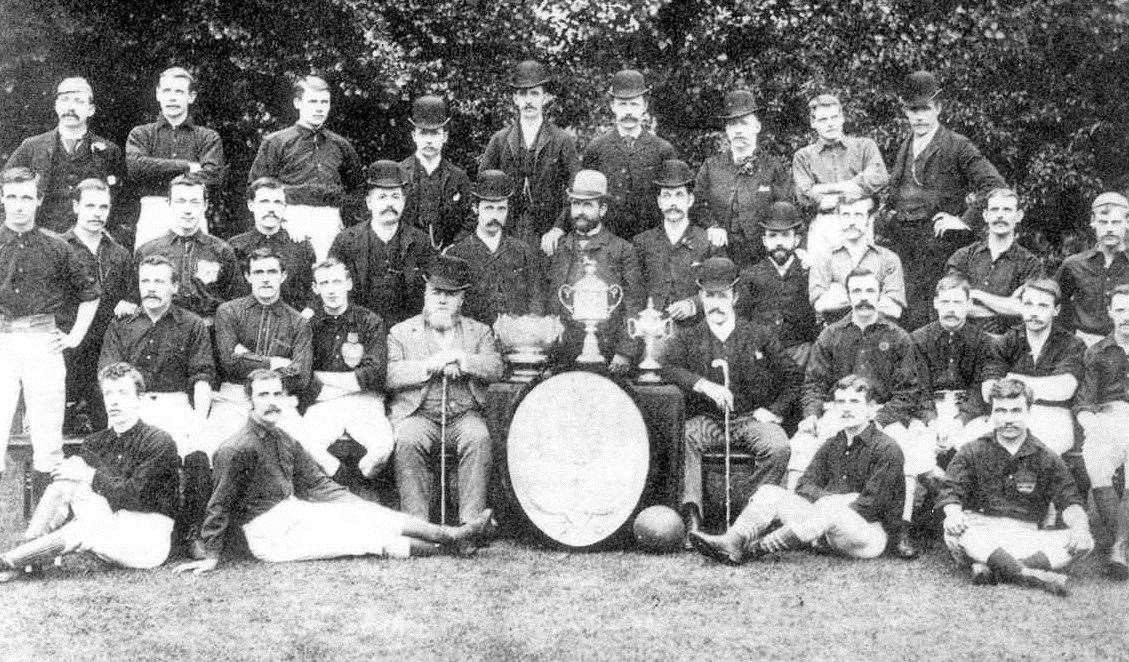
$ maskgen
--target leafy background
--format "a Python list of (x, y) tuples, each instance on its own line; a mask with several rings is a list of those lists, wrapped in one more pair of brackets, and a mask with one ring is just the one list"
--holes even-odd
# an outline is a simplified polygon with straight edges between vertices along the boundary
[(754, 88), (761, 100), (765, 143), (785, 156), (811, 139), (805, 99), (823, 89), (839, 92), (847, 103), (848, 130), (876, 137), (890, 163), (904, 129), (895, 95), (898, 81), (909, 71), (927, 67), (942, 76), (946, 97), (943, 119), (972, 138), (1027, 200), (1027, 243), (1048, 249), (1087, 223), (1087, 202), (1097, 191), (1128, 185), (1129, 60), (1125, 46), (1129, 2), (896, 0), (626, 0), (607, 2), (572, 0), (242, 0), (120, 1), (0, 0), (0, 156), (8, 154), (22, 138), (53, 126), (53, 85), (64, 75), (86, 75), (96, 90), (98, 110), (93, 130), (120, 143), (133, 125), (152, 120), (158, 110), (152, 96), (156, 73), (170, 65), (188, 66), (199, 73), (201, 89), (193, 115), (222, 134), (232, 175), (216, 209), (225, 235), (248, 222), (240, 204), (245, 175), (262, 135), (293, 122), (287, 75), (315, 72), (327, 76), (336, 90), (331, 127), (354, 140), (364, 159), (401, 158), (412, 151), (406, 121), (411, 97), (430, 91), (449, 97), (455, 114), (448, 154), (469, 169), (491, 133), (510, 119), (505, 77), (513, 63), (529, 56), (545, 60), (555, 76), (554, 118), (585, 143), (609, 121), (604, 96), (609, 75), (626, 66), (643, 69), (653, 86), (652, 110), (658, 129), (694, 167), (721, 145), (722, 133), (714, 115), (723, 90), (742, 84)]

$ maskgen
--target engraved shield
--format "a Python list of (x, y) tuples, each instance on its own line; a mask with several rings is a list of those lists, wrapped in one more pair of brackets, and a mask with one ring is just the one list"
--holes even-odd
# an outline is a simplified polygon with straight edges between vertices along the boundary
[(650, 457), (648, 435), (643, 416), (631, 397), (611, 380), (590, 372), (576, 371), (556, 375), (532, 387), (517, 407), (509, 429), (506, 460), (514, 495), (529, 521), (549, 539), (574, 548), (590, 547), (607, 539), (626, 523), (641, 498), (647, 479)]

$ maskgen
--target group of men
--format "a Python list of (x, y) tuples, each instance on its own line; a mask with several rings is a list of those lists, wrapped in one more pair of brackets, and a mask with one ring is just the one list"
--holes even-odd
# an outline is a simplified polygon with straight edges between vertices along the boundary
[[(57, 88), (58, 127), (19, 145), (0, 178), (4, 215), (0, 245), (0, 420), (10, 421), (22, 386), (41, 500), (23, 546), (0, 557), (12, 573), (63, 550), (86, 549), (126, 565), (155, 565), (154, 537), (100, 534), (170, 515), (169, 475), (183, 472), (182, 515), (194, 571), (213, 569), (230, 531), (241, 526), (253, 554), (271, 560), (470, 549), (490, 532), (487, 487), (495, 458), (483, 415), (486, 385), (503, 377), (503, 365), (491, 327), (500, 315), (557, 314), (566, 322), (553, 362), (567, 369), (580, 352), (585, 333), (557, 294), (589, 272), (623, 291), (622, 302), (598, 326), (599, 349), (613, 374), (629, 374), (642, 353), (625, 322), (650, 304), (674, 321), (661, 374), (686, 392), (681, 506), (693, 546), (728, 563), (805, 544), (869, 558), (891, 546), (905, 559), (917, 554), (910, 530), (929, 492), (945, 517), (946, 540), (979, 580), (1024, 581), (1062, 592), (1061, 568), (1093, 546), (1080, 496), (1091, 483), (1099, 520), (1115, 536), (1108, 555), (1109, 574), (1125, 579), (1129, 509), (1112, 480), (1129, 451), (1118, 424), (1128, 421), (1129, 267), (1125, 247), (1129, 200), (1111, 191), (1092, 203), (1097, 247), (1067, 259), (1052, 279), (1017, 239), (1021, 200), (970, 141), (940, 124), (941, 87), (928, 71), (908, 75), (898, 95), (911, 129), (889, 174), (874, 140), (844, 134), (842, 102), (822, 93), (808, 103), (815, 141), (795, 154), (790, 170), (757, 141), (762, 128), (754, 95), (745, 89), (725, 93), (721, 113), (727, 147), (694, 170), (647, 127), (649, 86), (640, 72), (625, 69), (611, 78), (608, 98), (614, 124), (583, 150), (546, 115), (553, 83), (542, 63), (525, 60), (511, 74), (514, 122), (491, 136), (472, 179), (443, 155), (451, 118), (443, 98), (423, 95), (412, 104), (412, 157), (362, 166), (349, 140), (325, 128), (333, 99), (325, 80), (308, 75), (293, 84), (296, 124), (265, 137), (248, 175), (247, 202), (255, 227), (226, 241), (208, 233), (208, 199), (226, 175), (219, 136), (191, 120), (197, 81), (181, 67), (161, 73), (156, 91), (162, 118), (131, 130), (125, 151), (87, 131), (94, 93), (82, 78), (67, 78)], [(753, 455), (756, 492), (737, 522), (721, 537), (702, 533), (702, 456), (731, 437)], [(328, 446), (345, 434), (365, 449), (358, 468), (369, 479), (392, 463), (403, 513), (358, 500), (331, 480), (341, 468)], [(458, 526), (428, 525), (441, 442), (458, 456)], [(77, 457), (62, 458), (62, 420), (69, 404), (80, 404), (96, 430)], [(143, 195), (136, 219), (114, 216), (115, 194), (124, 184)], [(346, 228), (351, 202), (363, 198), (368, 218)]]

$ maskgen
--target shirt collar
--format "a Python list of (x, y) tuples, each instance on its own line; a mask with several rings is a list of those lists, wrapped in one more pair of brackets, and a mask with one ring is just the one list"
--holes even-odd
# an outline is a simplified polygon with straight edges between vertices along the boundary
[(0, 239), (6, 240), (10, 240), (31, 235), (38, 229), (38, 226), (34, 225), (26, 232), (21, 233), (16, 231), (4, 224), (0, 223)]
[[(188, 114), (182, 122), (177, 127), (192, 128), (194, 124), (191, 114)], [(157, 121), (160, 125), (167, 127), (172, 128), (172, 125), (164, 115), (160, 115)]]
[(620, 130), (618, 126), (615, 129), (616, 134), (623, 140), (638, 140), (642, 136), (643, 130), (642, 125), (637, 125), (634, 132), (625, 133)]
[(821, 137), (817, 137), (817, 142), (818, 150), (822, 152), (823, 151), (829, 149), (842, 147), (842, 149), (846, 147), (846, 135), (837, 140), (831, 141), (826, 140)]
[(731, 337), (736, 325), (736, 319), (732, 316), (727, 322), (720, 324), (715, 324), (707, 320), (707, 326), (715, 338), (723, 343)]
[(679, 223), (673, 225), (673, 233), (672, 230), (672, 225), (664, 221), (662, 226), (665, 235), (672, 244), (676, 245), (681, 239), (685, 237), (690, 225), (688, 216)]
[(119, 439), (124, 440), (131, 439), (137, 436), (141, 430), (143, 422), (139, 417), (135, 424), (120, 434), (115, 431), (112, 427), (108, 428), (111, 434), (111, 440), (117, 440)]
[(442, 155), (433, 159), (428, 159), (419, 152), (417, 151), (414, 156), (420, 168), (425, 174), (432, 175), (440, 168), (442, 161)]
[(857, 436), (852, 439), (845, 430), (840, 430), (838, 434), (847, 446), (862, 445), (869, 445), (873, 440), (877, 432), (875, 424), (872, 420), (863, 429)]
[(326, 130), (324, 124), (316, 128), (311, 127), (299, 122), (297, 122), (293, 125), (301, 132), (308, 135), (315, 135), (324, 133)]

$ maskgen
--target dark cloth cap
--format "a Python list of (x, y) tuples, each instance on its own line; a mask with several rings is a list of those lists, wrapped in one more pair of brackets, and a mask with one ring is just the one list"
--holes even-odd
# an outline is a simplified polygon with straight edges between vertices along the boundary
[(795, 205), (786, 201), (778, 201), (773, 204), (767, 217), (759, 219), (758, 223), (767, 230), (785, 230), (803, 225), (804, 222), (799, 210)]
[(627, 99), (638, 97), (648, 93), (651, 88), (646, 85), (644, 77), (640, 71), (629, 69), (618, 71), (611, 79), (611, 84), (610, 95), (616, 98)]
[(669, 159), (663, 161), (653, 183), (660, 187), (672, 188), (689, 185), (694, 179), (693, 174), (688, 164), (682, 160), (674, 159)]
[(513, 193), (513, 183), (509, 175), (500, 170), (488, 170), (479, 171), (475, 182), (471, 188), (471, 192), (475, 197), (486, 200), (497, 201), (508, 199)]
[(904, 78), (899, 97), (902, 105), (911, 107), (927, 105), (935, 100), (940, 94), (940, 85), (938, 79), (929, 71), (918, 71), (910, 74)]
[(727, 257), (711, 257), (702, 262), (698, 271), (697, 283), (699, 288), (709, 290), (727, 289), (732, 287), (737, 283), (739, 274), (736, 264)]
[(366, 179), (367, 185), (370, 190), (374, 188), (402, 188), (407, 182), (398, 163), (390, 160), (383, 159), (374, 162), (367, 168)]
[(416, 99), (413, 103), (410, 121), (413, 126), (423, 129), (435, 129), (443, 127), (450, 121), (446, 102), (440, 97), (433, 95), (425, 95)]
[(512, 88), (519, 89), (526, 89), (546, 84), (551, 80), (544, 66), (541, 62), (534, 60), (526, 60), (519, 63), (515, 68), (510, 79), (509, 84)]
[(471, 265), (465, 260), (454, 256), (439, 254), (432, 259), (428, 267), (426, 279), (429, 284), (438, 289), (445, 290), (463, 290), (469, 288), (472, 280), (472, 272)]
[(723, 111), (719, 118), (726, 120), (733, 120), (755, 112), (757, 109), (755, 98), (752, 92), (748, 90), (741, 89), (732, 91), (726, 93), (723, 100)]

